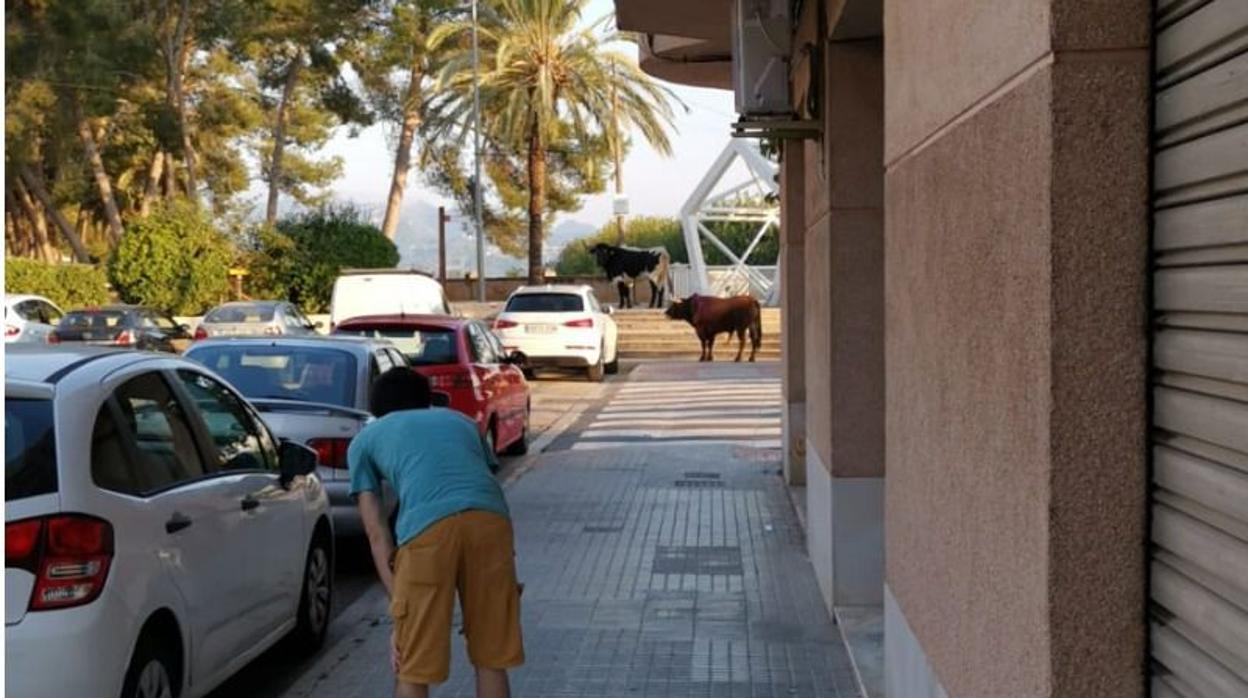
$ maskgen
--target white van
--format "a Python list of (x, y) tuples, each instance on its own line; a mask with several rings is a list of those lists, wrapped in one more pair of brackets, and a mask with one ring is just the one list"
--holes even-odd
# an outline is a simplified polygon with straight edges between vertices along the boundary
[(331, 329), (346, 320), (354, 317), (380, 315), (452, 315), (443, 287), (436, 280), (427, 274), (414, 270), (384, 269), (380, 270), (344, 270), (335, 282), (331, 300)]

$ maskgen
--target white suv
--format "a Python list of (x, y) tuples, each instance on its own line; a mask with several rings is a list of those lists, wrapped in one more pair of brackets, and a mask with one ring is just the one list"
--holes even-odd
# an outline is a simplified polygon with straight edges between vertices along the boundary
[(333, 536), (326, 495), (315, 473), (315, 454), (301, 445), (276, 442), (253, 409), (216, 376), (192, 361), (162, 355), (89, 348), (46, 350), (10, 347), (5, 361), (6, 523), (5, 614), (6, 690), (13, 696), (102, 696), (145, 697), (202, 696), (289, 632), (311, 649), (323, 643), (331, 608)]
[(590, 286), (547, 285), (521, 287), (510, 296), (504, 309), (496, 318), (493, 328), (508, 352), (519, 352), (524, 355), (526, 369), (551, 366), (585, 368), (591, 381), (602, 381), (604, 373), (618, 372), (618, 330), (610, 307), (600, 305)]

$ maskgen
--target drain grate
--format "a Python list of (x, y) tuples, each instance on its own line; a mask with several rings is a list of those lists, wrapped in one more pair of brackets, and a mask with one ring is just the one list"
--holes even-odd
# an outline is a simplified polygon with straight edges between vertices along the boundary
[(723, 575), (742, 575), (743, 570), (740, 546), (657, 546), (651, 572), (658, 574)]
[(688, 479), (717, 480), (721, 478), (721, 474), (716, 472), (706, 471), (684, 471), (684, 477)]
[(615, 533), (624, 531), (622, 525), (611, 526), (605, 525), (587, 525), (583, 527), (583, 532), (588, 533)]
[(681, 479), (674, 482), (676, 488), (723, 488), (725, 483), (720, 480), (690, 479)]

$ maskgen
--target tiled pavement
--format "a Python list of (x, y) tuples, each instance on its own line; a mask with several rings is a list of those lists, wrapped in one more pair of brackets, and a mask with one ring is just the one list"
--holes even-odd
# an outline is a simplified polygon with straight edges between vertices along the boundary
[[(514, 696), (858, 696), (852, 669), (836, 629), (822, 605), (811, 566), (805, 556), (802, 533), (778, 473), (778, 450), (714, 440), (578, 449), (574, 439), (553, 452), (540, 455), (535, 466), (507, 490), (516, 530), (520, 575), (527, 587), (522, 602), (527, 664), (512, 673)], [(388, 627), (383, 598), (356, 619), (360, 630), (328, 652), (322, 665), (288, 692), (287, 696), (389, 696), (392, 678), (385, 664)], [(769, 378), (773, 367), (699, 367), (683, 364), (680, 380), (700, 380), (703, 393), (746, 378)], [(472, 671), (456, 638), (451, 681), (434, 690), (436, 696), (473, 696)], [(670, 380), (662, 365), (640, 367), (622, 387)], [(751, 394), (743, 402), (765, 411), (775, 408)]]

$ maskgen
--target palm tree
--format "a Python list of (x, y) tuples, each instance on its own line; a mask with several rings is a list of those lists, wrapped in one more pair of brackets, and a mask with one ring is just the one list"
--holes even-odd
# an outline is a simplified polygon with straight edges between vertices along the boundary
[[(543, 275), (542, 245), (544, 237), (548, 151), (553, 144), (587, 144), (606, 140), (612, 149), (621, 144), (621, 133), (633, 128), (661, 154), (670, 154), (670, 145), (665, 128), (672, 124), (671, 92), (642, 72), (625, 54), (604, 47), (627, 38), (618, 33), (600, 33), (602, 21), (584, 29), (578, 27), (586, 0), (498, 0), (487, 7), (479, 27), (481, 130), (490, 147), (509, 151), (525, 160), (528, 197), (528, 274), (530, 283), (539, 283)], [(441, 25), (429, 39), (434, 48), (447, 44), (446, 63), (434, 88), (438, 93), (432, 110), (442, 128), (440, 136), (464, 138), (472, 109), (473, 71), (469, 39), (472, 24), (460, 21)]]

